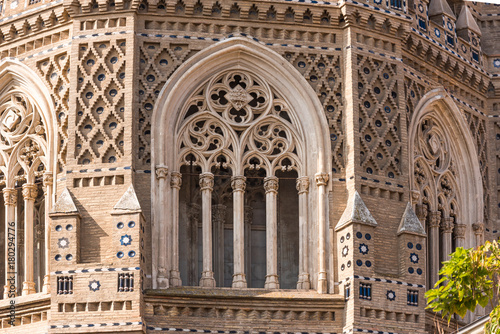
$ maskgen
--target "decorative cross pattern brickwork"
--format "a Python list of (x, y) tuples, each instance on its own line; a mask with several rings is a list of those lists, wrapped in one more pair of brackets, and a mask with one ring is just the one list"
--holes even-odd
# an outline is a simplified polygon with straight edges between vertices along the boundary
[(344, 143), (343, 118), (344, 106), (342, 94), (342, 77), (340, 56), (336, 55), (325, 55), (310, 53), (296, 53), (295, 52), (282, 52), (283, 57), (289, 61), (306, 79), (317, 94), (324, 108), (325, 114), (329, 124), (332, 153), (332, 172), (343, 174), (345, 166), (344, 153)]
[(181, 44), (162, 42), (151, 42), (145, 41), (140, 47), (140, 74), (138, 95), (139, 99), (138, 116), (138, 127), (137, 131), (138, 141), (138, 153), (137, 151), (138, 164), (146, 166), (150, 166), (151, 122), (151, 118), (156, 100), (161, 90), (172, 73), (188, 58), (198, 51), (190, 48), (188, 44)]
[(58, 128), (58, 135), (59, 139), (58, 148), (58, 162), (57, 171), (61, 172), (66, 165), (68, 134), (68, 122), (69, 108), (68, 104), (69, 96), (69, 87), (70, 57), (66, 52), (55, 54), (48, 58), (43, 59), (36, 63), (36, 68), (38, 73), (44, 80), (50, 90), (54, 105)]
[(78, 66), (78, 71), (76, 123), (76, 143), (74, 155), (79, 164), (101, 163), (114, 163), (120, 161), (123, 155), (124, 143), (124, 131), (123, 124), (125, 107), (124, 103), (125, 73), (125, 40), (112, 40), (103, 42), (89, 43), (83, 43), (79, 45)]
[(369, 174), (377, 174), (391, 178), (401, 175), (401, 117), (399, 109), (398, 83), (396, 77), (398, 69), (396, 65), (388, 62), (359, 55), (357, 59), (358, 69), (357, 73), (358, 81), (357, 85), (359, 106), (360, 164), (363, 171)]

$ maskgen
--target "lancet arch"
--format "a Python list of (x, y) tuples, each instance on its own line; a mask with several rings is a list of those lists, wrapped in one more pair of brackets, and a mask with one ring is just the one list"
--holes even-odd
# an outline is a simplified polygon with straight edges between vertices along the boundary
[(457, 106), (444, 89), (439, 88), (431, 91), (422, 97), (411, 120), (409, 131), (409, 151), (412, 160), (410, 164), (410, 184), (412, 188), (412, 199), (419, 217), (424, 223), (428, 236), (428, 285), (432, 287), (437, 280), (440, 263), (445, 260), (455, 247), (475, 247), (481, 239), (476, 236), (477, 226), (483, 224), (483, 190), (479, 163), (474, 142), (464, 118)]
[[(265, 187), (267, 251), (266, 289), (279, 287), (276, 265), (276, 246), (272, 239), (276, 237), (276, 208), (279, 178), (286, 172), (294, 173), (300, 210), (300, 254), (298, 288), (313, 288), (326, 292), (326, 227), (327, 208), (326, 191), (330, 167), (329, 132), (322, 106), (315, 93), (301, 75), (279, 55), (260, 44), (245, 38), (233, 38), (218, 43), (192, 57), (174, 73), (160, 93), (153, 115), (152, 148), (152, 164), (157, 177), (153, 179), (153, 287), (180, 286), (178, 236), (179, 220), (179, 191), (182, 186), (182, 166), (196, 166), (201, 190), (201, 201), (190, 206), (201, 210), (201, 214), (190, 215), (201, 218), (204, 239), (212, 239), (204, 234), (214, 216), (211, 208), (215, 169), (223, 169), (226, 175), (221, 176), (230, 179), (233, 192), (232, 214), (227, 215), (234, 225), (234, 264), (233, 287), (246, 287), (244, 256), (244, 243), (240, 240), (248, 230), (244, 222), (250, 215), (244, 193), (250, 178), (260, 179), (260, 187)], [(213, 286), (204, 279), (211, 280), (211, 261), (204, 262), (200, 285)], [(203, 253), (208, 253), (211, 246), (204, 244)]]
[[(16, 292), (25, 295), (42, 291), (49, 292), (49, 240), (48, 215), (54, 194), (52, 186), (56, 163), (57, 141), (56, 124), (53, 105), (49, 92), (36, 73), (17, 60), (1, 60), (0, 65), (0, 161), (1, 183), (6, 214), (4, 224), (15, 222), (15, 234), (24, 234), (24, 245), (18, 244), (16, 239), (17, 258)], [(20, 201), (23, 205), (16, 205)]]

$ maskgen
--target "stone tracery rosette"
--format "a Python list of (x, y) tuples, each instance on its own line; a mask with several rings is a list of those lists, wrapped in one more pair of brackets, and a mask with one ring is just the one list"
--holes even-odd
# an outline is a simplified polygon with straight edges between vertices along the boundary
[(191, 164), (198, 165), (205, 171), (209, 171), (213, 168), (234, 168), (238, 170), (264, 168), (270, 176), (277, 170), (287, 171), (294, 170), (300, 173), (301, 169), (300, 156), (303, 150), (298, 144), (300, 136), (298, 130), (290, 116), (288, 105), (265, 81), (243, 70), (232, 70), (215, 76), (204, 84), (190, 99), (184, 111), (184, 119), (178, 127), (180, 165)]

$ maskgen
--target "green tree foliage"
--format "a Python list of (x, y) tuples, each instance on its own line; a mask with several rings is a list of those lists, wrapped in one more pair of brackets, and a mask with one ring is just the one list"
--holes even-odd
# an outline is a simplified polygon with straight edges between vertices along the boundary
[(485, 307), (490, 303), (493, 309), (490, 315), (490, 320), (485, 326), (485, 333), (490, 334), (500, 334), (500, 306), (495, 302), (499, 293), (500, 257), (500, 250), (499, 245), (496, 241), (488, 242), (477, 248), (468, 249), (458, 248), (451, 256), (450, 260), (443, 263), (443, 266), (439, 273), (442, 277), (431, 290), (427, 291), (426, 296), (429, 308), (436, 312), (441, 312), (442, 318), (447, 318), (449, 323), (454, 313), (464, 317), (468, 310), (474, 312), (477, 305)]

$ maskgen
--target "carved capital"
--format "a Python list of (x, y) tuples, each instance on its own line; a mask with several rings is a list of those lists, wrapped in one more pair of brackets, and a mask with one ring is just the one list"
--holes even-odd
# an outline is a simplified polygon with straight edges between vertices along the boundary
[(445, 233), (452, 233), (454, 228), (454, 219), (451, 217), (446, 217), (441, 220), (441, 228), (444, 234)]
[(155, 171), (157, 179), (165, 179), (168, 175), (168, 167), (160, 165), (158, 165), (157, 167), (156, 165)]
[(233, 191), (245, 191), (246, 187), (246, 177), (242, 176), (235, 176), (231, 178), (231, 184)]
[(227, 207), (225, 205), (219, 204), (217, 205), (213, 205), (212, 208), (212, 220), (214, 223), (219, 222), (224, 223), (226, 218), (226, 211)]
[(182, 185), (182, 174), (178, 172), (172, 172), (171, 175), (170, 186), (175, 189), (180, 189)]
[(328, 184), (329, 178), (328, 174), (326, 173), (318, 173), (316, 174), (315, 175), (315, 179), (317, 186), (325, 186)]
[(12, 188), (4, 188), (3, 191), (4, 201), (5, 205), (14, 206), (18, 205), (17, 204), (17, 190)]
[(429, 227), (432, 228), (437, 228), (440, 226), (441, 216), (441, 212), (439, 211), (433, 211), (428, 213), (429, 219)]
[(296, 188), (298, 192), (298, 194), (308, 193), (310, 184), (309, 179), (307, 176), (305, 176), (297, 179), (296, 184)]
[(264, 188), (266, 192), (267, 193), (272, 192), (277, 193), (279, 186), (278, 178), (275, 176), (269, 176), (271, 177), (266, 177), (264, 180)]
[(199, 222), (201, 207), (200, 209), (200, 205), (192, 203), (189, 206), (188, 213), (188, 217), (189, 221), (192, 221)]
[(454, 234), (456, 238), (465, 238), (466, 229), (467, 225), (465, 224), (457, 224), (455, 225)]
[(425, 220), (428, 214), (428, 209), (426, 205), (421, 204), (417, 204), (416, 207), (416, 214), (420, 221)]
[(43, 186), (45, 187), (54, 185), (53, 184), (53, 177), (52, 173), (44, 173), (43, 176)]
[(478, 235), (482, 235), (484, 232), (484, 223), (480, 222), (477, 222), (472, 225), (475, 234)]
[(212, 173), (206, 172), (208, 173), (204, 173), (200, 174), (199, 180), (199, 184), (202, 191), (205, 190), (207, 190), (212, 191), (214, 186), (214, 176)]
[(24, 199), (34, 201), (38, 195), (38, 188), (36, 185), (32, 184), (23, 184), (22, 189), (22, 194)]
[(420, 192), (417, 190), (411, 190), (411, 197), (412, 203), (417, 203), (419, 201), (420, 197)]

